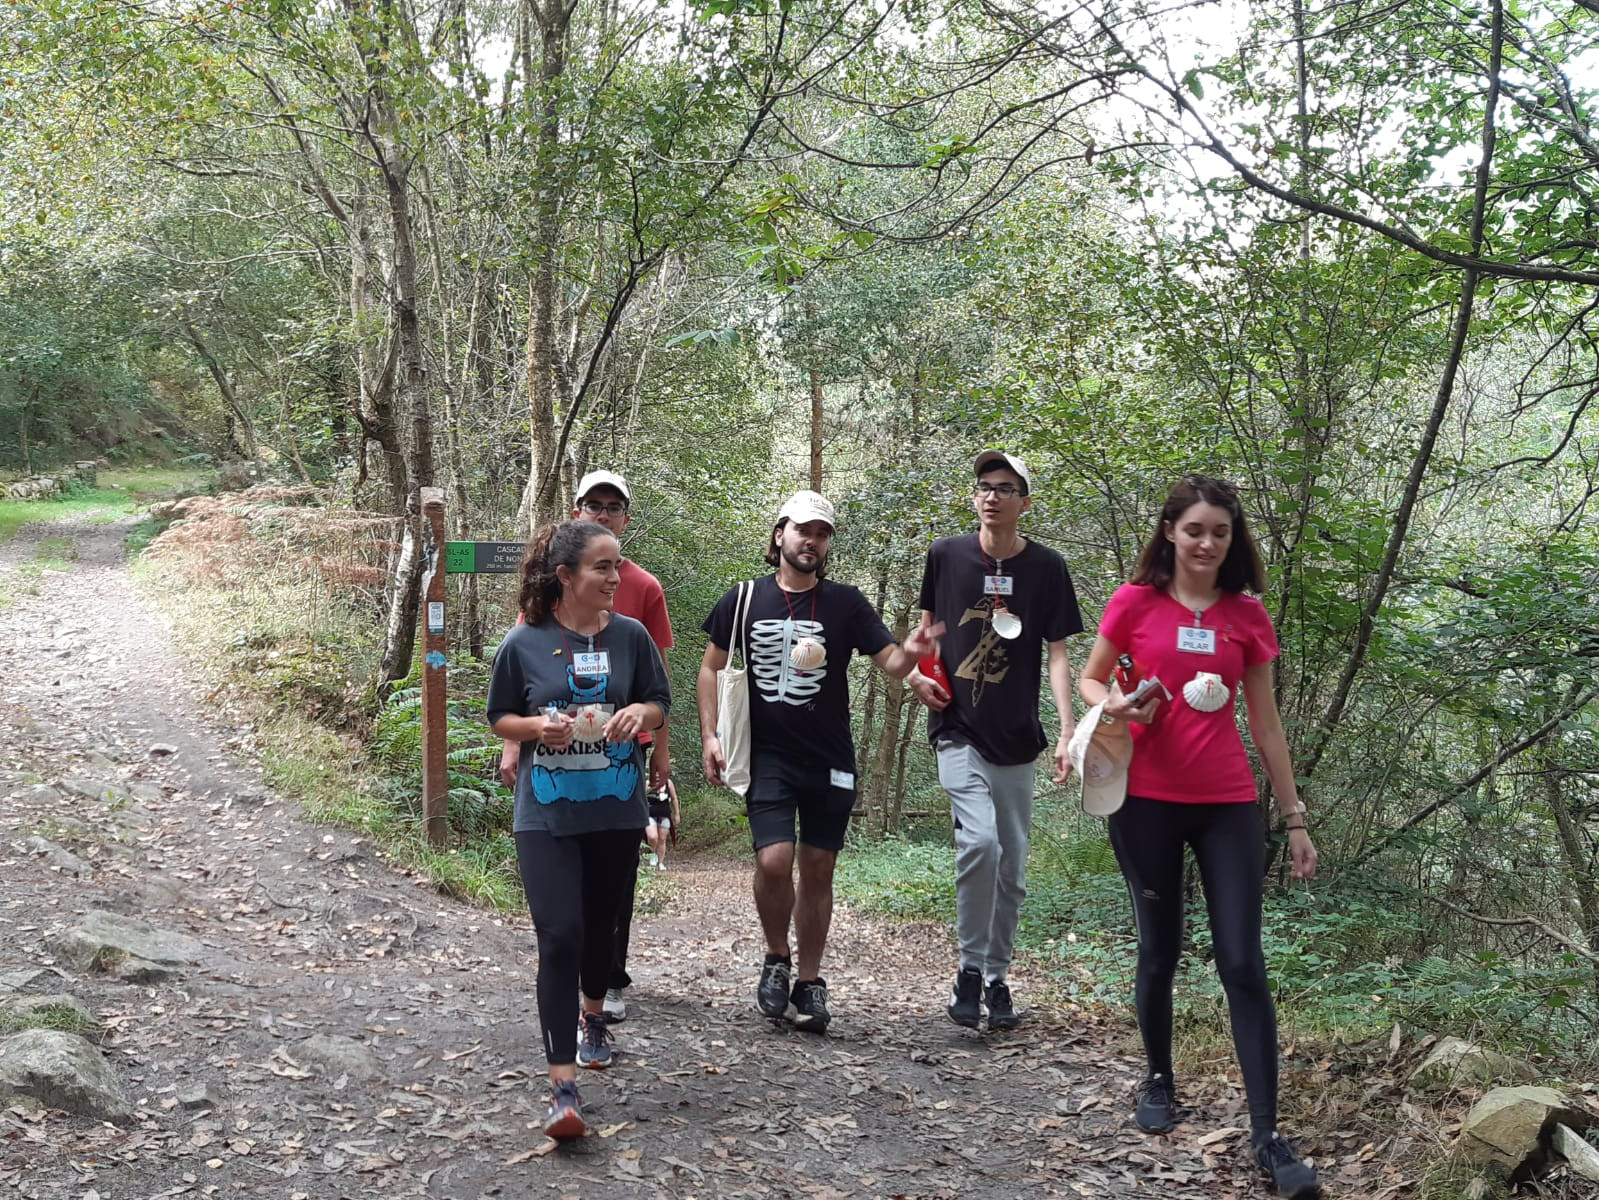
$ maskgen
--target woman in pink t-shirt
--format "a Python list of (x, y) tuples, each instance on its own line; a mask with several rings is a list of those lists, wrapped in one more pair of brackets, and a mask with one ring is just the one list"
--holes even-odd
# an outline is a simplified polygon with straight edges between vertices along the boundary
[[(1255, 780), (1235, 717), (1235, 698), (1242, 687), (1251, 733), (1285, 820), (1294, 877), (1311, 878), (1318, 860), (1297, 790), (1271, 677), (1279, 644), (1262, 602), (1243, 593), (1264, 591), (1265, 572), (1233, 486), (1218, 479), (1190, 474), (1173, 486), (1131, 582), (1119, 588), (1107, 606), (1078, 689), (1090, 706), (1104, 701), (1104, 718), (1129, 722), (1134, 744), (1126, 802), (1109, 820), (1110, 837), (1134, 904), (1139, 946), (1135, 1001), (1150, 1072), (1138, 1090), (1136, 1121), (1147, 1132), (1170, 1131), (1178, 1116), (1172, 1072), (1172, 987), (1183, 939), (1183, 860), (1185, 847), (1192, 847), (1204, 889), (1219, 975), (1227, 995), (1234, 1038), (1249, 1102), (1254, 1156), (1285, 1197), (1318, 1195), (1316, 1174), (1277, 1132), (1278, 1051), (1275, 1017), (1261, 943), (1264, 833)], [(1136, 707), (1108, 680), (1125, 654), (1140, 677), (1156, 677), (1172, 697), (1157, 689)]]

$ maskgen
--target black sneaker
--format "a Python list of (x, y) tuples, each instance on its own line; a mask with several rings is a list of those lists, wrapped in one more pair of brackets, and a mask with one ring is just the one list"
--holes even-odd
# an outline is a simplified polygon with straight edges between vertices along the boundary
[(1176, 1106), (1174, 1082), (1170, 1075), (1156, 1074), (1145, 1079), (1138, 1087), (1135, 1120), (1141, 1130), (1151, 1133), (1169, 1132), (1174, 1128), (1176, 1121)]
[(580, 1016), (577, 1064), (588, 1069), (606, 1069), (612, 1065), (614, 1058), (613, 1046), (607, 1023), (603, 1013), (584, 1012)]
[(1016, 1028), (1021, 1022), (1021, 1016), (1014, 1007), (1009, 989), (1004, 979), (998, 979), (986, 984), (985, 999), (990, 1030), (1008, 1030)]
[(542, 1127), (546, 1135), (558, 1141), (572, 1140), (583, 1137), (589, 1130), (581, 1112), (581, 1100), (575, 1081), (563, 1081), (553, 1084), (547, 1115)]
[(813, 981), (798, 981), (793, 986), (788, 1008), (788, 1017), (797, 1028), (817, 1033), (824, 1032), (830, 1021), (830, 1014), (827, 1007), (827, 989), (825, 980), (819, 978)]
[(1289, 1200), (1304, 1200), (1321, 1195), (1316, 1171), (1303, 1162), (1291, 1144), (1273, 1129), (1266, 1133), (1257, 1133), (1252, 1138), (1254, 1157), (1258, 1165), (1271, 1176), (1279, 1194)]
[(982, 1002), (983, 982), (981, 972), (974, 968), (961, 968), (955, 979), (950, 1003), (947, 1010), (950, 1019), (960, 1025), (971, 1028), (979, 1027), (982, 1015)]
[(789, 1015), (792, 980), (792, 959), (768, 954), (764, 962), (757, 990), (757, 1004), (760, 1011), (768, 1017), (781, 1018)]

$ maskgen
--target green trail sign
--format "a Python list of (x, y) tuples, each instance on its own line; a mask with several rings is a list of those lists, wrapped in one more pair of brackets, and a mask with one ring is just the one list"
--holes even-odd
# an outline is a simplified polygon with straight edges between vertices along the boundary
[(447, 573), (516, 573), (520, 568), (526, 543), (517, 541), (446, 541), (445, 546), (445, 569)]

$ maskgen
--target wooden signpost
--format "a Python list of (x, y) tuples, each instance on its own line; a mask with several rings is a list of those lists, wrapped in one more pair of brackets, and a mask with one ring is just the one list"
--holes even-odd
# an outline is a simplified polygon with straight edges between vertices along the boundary
[(424, 605), (422, 698), (423, 810), (426, 834), (431, 845), (442, 846), (448, 842), (447, 691), (447, 663), (445, 605), (445, 576), (458, 573), (514, 573), (519, 571), (526, 543), (515, 541), (445, 541), (443, 489), (423, 488), (420, 492), (423, 526), (425, 565), (422, 585)]

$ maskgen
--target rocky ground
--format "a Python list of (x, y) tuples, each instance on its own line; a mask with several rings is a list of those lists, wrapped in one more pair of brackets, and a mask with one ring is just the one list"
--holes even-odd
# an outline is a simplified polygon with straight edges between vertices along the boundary
[[(85, 1039), (21, 1032), (0, 1043), (0, 1057), (77, 1055), (87, 1085), (45, 1084), (47, 1063), (10, 1089), (46, 1095), (46, 1105), (1, 1099), (0, 1196), (104, 1198), (252, 1195), (311, 1198), (397, 1196), (771, 1197), (1264, 1196), (1268, 1191), (1248, 1160), (1241, 1101), (1232, 1086), (1211, 1081), (1211, 1101), (1167, 1139), (1144, 1138), (1129, 1122), (1129, 1095), (1139, 1070), (1126, 1033), (1043, 1004), (1019, 1032), (985, 1037), (955, 1027), (942, 1015), (952, 958), (944, 930), (897, 926), (841, 909), (828, 965), (836, 1023), (820, 1038), (760, 1019), (751, 1004), (760, 955), (743, 863), (675, 862), (667, 910), (638, 920), (630, 1020), (619, 1028), (619, 1065), (581, 1080), (595, 1135), (558, 1149), (538, 1132), (545, 1088), (533, 1000), (534, 958), (530, 926), (447, 900), (346, 830), (314, 826), (265, 788), (251, 763), (249, 731), (227, 727), (190, 686), (163, 626), (141, 602), (124, 569), (118, 525), (29, 527), (0, 549), (0, 643), (7, 651), (0, 703), (0, 1014), (45, 1010)], [(1363, 1136), (1316, 1146), (1336, 1194), (1371, 1197), (1409, 1192), (1404, 1173), (1359, 1150)], [(23, 584), (20, 571), (44, 535), (72, 540), (74, 559)], [(1021, 973), (1018, 998), (1041, 995)]]

